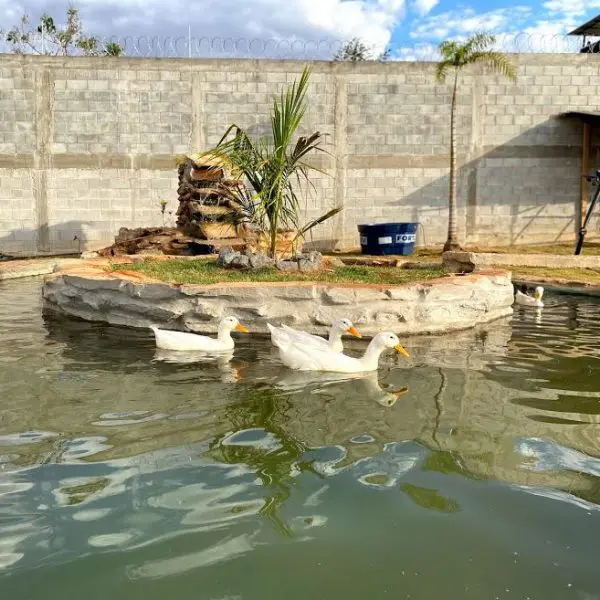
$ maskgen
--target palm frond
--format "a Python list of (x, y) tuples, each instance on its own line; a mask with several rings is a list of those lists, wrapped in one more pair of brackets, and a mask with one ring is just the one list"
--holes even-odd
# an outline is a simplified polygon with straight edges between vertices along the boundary
[(443, 82), (450, 68), (460, 69), (470, 64), (482, 62), (509, 78), (513, 80), (517, 77), (515, 68), (506, 55), (491, 49), (497, 39), (494, 35), (484, 32), (475, 34), (463, 43), (451, 40), (445, 41), (438, 46), (442, 59), (436, 66), (436, 77), (437, 81)]
[(306, 231), (342, 210), (330, 211), (318, 219), (310, 222), (307, 230), (300, 225), (302, 209), (298, 191), (305, 187), (311, 192), (316, 189), (310, 178), (310, 173), (319, 169), (309, 163), (308, 158), (313, 153), (326, 151), (321, 147), (322, 136), (320, 132), (299, 136), (294, 142), (307, 108), (306, 97), (311, 69), (306, 67), (297, 81), (273, 98), (271, 118), (271, 136), (253, 139), (245, 129), (231, 124), (214, 149), (206, 152), (241, 173), (252, 192), (243, 193), (231, 192), (243, 209), (244, 214), (270, 236), (270, 252), (274, 254), (277, 233), (283, 228)]
[(438, 49), (444, 61), (451, 61), (456, 54), (457, 50), (459, 47), (459, 43), (455, 41), (451, 40), (447, 40), (440, 43)]
[(332, 209), (326, 213), (304, 225), (298, 232), (296, 237), (302, 236), (308, 231), (318, 225), (338, 214), (343, 210), (343, 206), (339, 206)]
[(515, 82), (516, 78), (516, 69), (514, 65), (505, 54), (495, 51), (485, 51), (481, 52), (476, 52), (471, 55), (471, 63), (484, 63), (495, 71), (500, 73)]
[(466, 51), (466, 55), (469, 56), (474, 53), (482, 52), (487, 50), (496, 42), (496, 37), (492, 34), (485, 32), (478, 32), (473, 35), (465, 42), (464, 46)]
[(439, 62), (436, 66), (436, 80), (442, 84), (445, 80), (448, 72), (454, 65), (450, 61), (446, 60)]

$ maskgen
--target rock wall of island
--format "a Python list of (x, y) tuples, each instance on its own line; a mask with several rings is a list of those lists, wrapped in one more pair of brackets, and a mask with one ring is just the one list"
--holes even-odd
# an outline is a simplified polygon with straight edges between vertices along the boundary
[(267, 322), (276, 325), (283, 323), (315, 333), (325, 333), (334, 319), (342, 317), (350, 318), (365, 336), (369, 336), (386, 329), (402, 335), (445, 332), (464, 329), (512, 314), (513, 288), (509, 272), (496, 271), (460, 276), (450, 276), (422, 283), (399, 285), (318, 284), (309, 282), (243, 283), (227, 283), (208, 285), (174, 285), (147, 279), (134, 272), (109, 272), (106, 268), (89, 266), (61, 271), (47, 277), (43, 290), (46, 307), (86, 320), (140, 328), (152, 325), (186, 331), (214, 333), (222, 316), (235, 315), (255, 333), (267, 333)]

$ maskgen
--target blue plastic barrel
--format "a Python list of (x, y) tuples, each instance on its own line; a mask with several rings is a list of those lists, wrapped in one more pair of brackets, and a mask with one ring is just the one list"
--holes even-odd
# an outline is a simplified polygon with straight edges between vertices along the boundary
[(358, 225), (360, 237), (361, 253), (369, 255), (401, 255), (405, 256), (413, 253), (416, 242), (416, 236), (418, 223), (386, 223), (382, 224), (368, 224)]

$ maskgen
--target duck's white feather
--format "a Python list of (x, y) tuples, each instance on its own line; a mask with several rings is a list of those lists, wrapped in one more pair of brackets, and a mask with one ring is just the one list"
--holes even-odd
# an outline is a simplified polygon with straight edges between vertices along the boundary
[(525, 306), (538, 307), (540, 308), (544, 306), (542, 300), (522, 293), (521, 291), (517, 291), (515, 295), (515, 301), (517, 304)]
[(330, 348), (336, 351), (340, 352), (344, 349), (341, 340), (336, 340), (337, 343), (331, 344), (328, 340), (316, 335), (310, 334), (306, 332), (294, 329), (284, 324), (283, 323), (282, 328), (288, 335), (290, 339), (305, 344), (313, 344), (320, 348)]
[[(377, 370), (379, 357), (385, 347), (382, 343), (382, 336), (392, 334), (380, 334), (372, 340), (361, 358), (354, 358), (327, 348), (319, 348), (313, 345), (296, 345), (288, 337), (280, 336), (277, 331), (274, 342), (279, 349), (280, 358), (283, 364), (289, 368), (304, 371), (326, 371), (342, 373), (359, 373)], [(397, 343), (397, 337), (393, 336), (395, 343)]]
[(234, 340), (230, 337), (223, 340), (212, 338), (198, 334), (160, 329), (156, 327), (150, 327), (154, 333), (157, 347), (164, 350), (179, 351), (195, 351), (220, 352), (230, 350), (234, 348)]
[(331, 371), (341, 373), (354, 373), (370, 371), (377, 369), (377, 363), (371, 364), (367, 364), (360, 358), (355, 358), (327, 349), (323, 349), (315, 347), (291, 347), (291, 351), (289, 350), (284, 351), (285, 357), (284, 364), (288, 363), (287, 366), (300, 370), (321, 371)]

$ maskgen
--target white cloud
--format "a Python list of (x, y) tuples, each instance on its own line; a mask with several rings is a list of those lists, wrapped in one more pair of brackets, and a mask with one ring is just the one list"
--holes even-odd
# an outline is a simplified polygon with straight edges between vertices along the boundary
[[(497, 48), (506, 51), (578, 51), (579, 38), (568, 38), (565, 34), (591, 17), (595, 9), (600, 8), (600, 0), (546, 0), (534, 10), (522, 0), (512, 0), (515, 5), (480, 12), (471, 7), (462, 7), (437, 14), (431, 12), (439, 5), (439, 0), (242, 0), (170, 0), (167, 11), (162, 0), (76, 0), (86, 32), (108, 38), (129, 38), (127, 49), (129, 54), (187, 56), (188, 26), (191, 26), (194, 55), (247, 55), (252, 56), (330, 58), (344, 41), (358, 36), (377, 54), (389, 45), (394, 28), (406, 18), (407, 5), (413, 18), (409, 40), (393, 51), (393, 58), (403, 60), (437, 60), (437, 44), (444, 39), (465, 39), (475, 32), (483, 30), (495, 33), (498, 39)], [(67, 0), (30, 0), (25, 8), (35, 22), (44, 10), (61, 22), (64, 18)], [(12, 0), (0, 0), (0, 23), (6, 27), (17, 23), (26, 6)]]
[(414, 0), (413, 5), (414, 10), (420, 15), (422, 16), (426, 15), (432, 11), (438, 4), (440, 0)]
[(564, 17), (559, 19), (542, 19), (525, 28), (521, 37), (515, 40), (518, 44), (514, 51), (529, 52), (575, 52), (579, 50), (582, 41), (576, 37), (566, 35), (577, 26), (576, 20), (571, 17)]
[[(413, 28), (410, 34), (411, 39), (433, 44), (445, 39), (464, 40), (477, 31), (488, 31), (496, 35), (496, 49), (506, 52), (578, 52), (581, 42), (579, 38), (566, 35), (582, 22), (577, 17), (578, 0), (549, 0), (544, 5), (547, 10), (534, 13), (530, 7), (519, 5), (478, 13), (472, 8), (446, 12), (420, 20)], [(427, 50), (417, 48), (401, 48), (398, 53), (408, 56), (422, 56)], [(592, 4), (600, 7), (600, 0), (591, 0)], [(586, 10), (591, 6), (587, 3)]]
[[(429, 16), (413, 22), (410, 34), (410, 38), (422, 46), (400, 48), (396, 54), (409, 60), (425, 56), (428, 52), (426, 44), (436, 46), (441, 41), (447, 39), (464, 40), (477, 31), (488, 31), (496, 35), (496, 49), (506, 52), (544, 52), (548, 53), (561, 52), (576, 52), (580, 50), (582, 41), (580, 37), (567, 35), (574, 29), (591, 18), (600, 7), (600, 0), (542, 0), (541, 6), (535, 10), (530, 6), (517, 4), (483, 12), (479, 12), (471, 7), (464, 7)], [(524, 0), (512, 0), (518, 3)], [(416, 2), (427, 0), (412, 0)]]
[(424, 19), (411, 31), (410, 36), (414, 39), (440, 40), (449, 38), (456, 39), (464, 38), (478, 31), (499, 32), (509, 30), (518, 31), (519, 27), (523, 27), (531, 13), (531, 8), (527, 6), (515, 6), (508, 8), (498, 9), (478, 14), (472, 7), (457, 11), (449, 11)]
[(433, 44), (417, 44), (410, 47), (401, 47), (396, 50), (391, 58), (392, 60), (409, 61), (432, 61), (436, 62), (440, 60), (440, 57), (437, 45)]
[(562, 13), (571, 17), (579, 17), (584, 15), (591, 10), (600, 7), (600, 0), (549, 0), (541, 5), (551, 13)]
[(397, 13), (404, 11), (405, 5), (404, 0), (378, 0), (377, 3), (384, 11), (396, 14)]
[[(193, 38), (266, 39), (286, 40), (295, 39), (316, 42), (324, 40), (339, 41), (359, 37), (376, 51), (381, 51), (391, 39), (391, 32), (404, 16), (405, 0), (285, 0), (197, 0), (191, 3), (183, 0), (171, 0), (166, 9), (163, 0), (77, 0), (81, 17), (87, 31), (105, 37), (115, 36), (181, 38), (180, 46), (184, 47), (190, 24)], [(27, 7), (27, 11), (35, 21), (44, 10), (60, 22), (64, 17), (66, 4), (61, 0), (32, 0)], [(22, 14), (21, 9), (10, 0), (0, 0), (0, 22), (12, 25), (15, 21), (15, 13)]]

